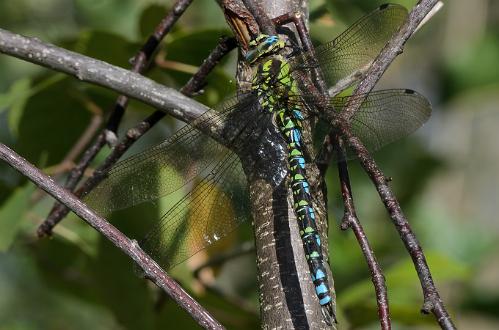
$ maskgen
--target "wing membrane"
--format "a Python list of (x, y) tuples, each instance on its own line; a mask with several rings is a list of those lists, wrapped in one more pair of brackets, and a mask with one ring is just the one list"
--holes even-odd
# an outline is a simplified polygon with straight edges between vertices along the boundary
[[(371, 92), (351, 119), (351, 125), (352, 133), (359, 138), (370, 151), (375, 151), (390, 143), (409, 135), (423, 125), (429, 118), (431, 114), (431, 105), (427, 99), (422, 95), (414, 91), (407, 89), (391, 89)], [(348, 102), (351, 97), (337, 97), (332, 100), (331, 104), (336, 111), (342, 111), (343, 106)], [(346, 156), (350, 159), (354, 158), (353, 152), (348, 151)]]
[(407, 18), (408, 12), (403, 6), (395, 4), (387, 4), (379, 7), (374, 11), (360, 19), (337, 37), (333, 40), (316, 48), (314, 53), (310, 52), (299, 55), (290, 61), (292, 68), (299, 69), (307, 69), (318, 65), (325, 81), (327, 85), (331, 87), (335, 85), (342, 79), (354, 74), (368, 65), (375, 59), (391, 37), (397, 31)]
[[(197, 125), (213, 125), (225, 122), (230, 114), (237, 108), (244, 112), (246, 106), (249, 110), (254, 99), (251, 95), (245, 95), (224, 103), (216, 116), (213, 111), (203, 114), (191, 125), (186, 125), (170, 138), (155, 146), (118, 163), (111, 169), (108, 176), (84, 199), (90, 206), (105, 215), (113, 211), (136, 205), (147, 201), (151, 201), (174, 192), (197, 177), (206, 175), (215, 169), (216, 165), (223, 159), (229, 151), (226, 147), (194, 128)], [(232, 132), (233, 141), (237, 144), (237, 132)]]
[(146, 251), (155, 257), (158, 262), (167, 269), (176, 265), (230, 233), (249, 217), (249, 201), (246, 182), (239, 160), (235, 154), (231, 153), (217, 165), (217, 169), (193, 184), (192, 189), (169, 210), (149, 233), (141, 244)]

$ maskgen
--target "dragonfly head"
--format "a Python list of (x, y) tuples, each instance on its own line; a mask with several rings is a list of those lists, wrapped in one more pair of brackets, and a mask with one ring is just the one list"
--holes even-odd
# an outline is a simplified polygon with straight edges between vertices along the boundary
[(250, 64), (255, 62), (260, 58), (266, 56), (275, 52), (285, 47), (285, 41), (275, 35), (270, 35), (260, 34), (253, 40), (249, 44), (251, 48), (246, 54), (245, 58)]

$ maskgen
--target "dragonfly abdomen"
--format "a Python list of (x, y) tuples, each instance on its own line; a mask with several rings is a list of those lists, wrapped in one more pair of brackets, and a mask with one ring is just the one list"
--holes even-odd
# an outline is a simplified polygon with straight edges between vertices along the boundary
[(305, 166), (305, 161), (301, 148), (301, 122), (292, 114), (296, 112), (296, 109), (278, 110), (278, 126), (286, 140), (288, 151), (288, 159), (290, 171), (290, 184), (293, 195), (295, 213), (298, 219), (299, 228), (305, 255), (320, 304), (325, 305), (331, 303), (331, 298), (329, 285), (323, 259), (320, 236), (317, 230), (317, 225), (308, 181)]
[(267, 61), (260, 65), (253, 82), (253, 89), (257, 91), (260, 104), (264, 111), (273, 113), (278, 127), (287, 144), (290, 179), (290, 184), (293, 194), (294, 208), (298, 221), (300, 234), (305, 254), (317, 296), (321, 305), (331, 311), (332, 299), (326, 270), (324, 266), (320, 236), (317, 229), (316, 220), (305, 167), (305, 161), (302, 150), (302, 122), (303, 118), (299, 103), (295, 99), (299, 95), (297, 85), (289, 71), (289, 64), (282, 58), (278, 57)]

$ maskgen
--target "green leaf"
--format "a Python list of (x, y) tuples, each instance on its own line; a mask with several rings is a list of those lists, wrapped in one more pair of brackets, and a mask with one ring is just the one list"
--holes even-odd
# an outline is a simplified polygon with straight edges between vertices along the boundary
[[(386, 270), (385, 275), (388, 288), (389, 294), (398, 300), (410, 301), (421, 297), (421, 293), (419, 289), (419, 281), (411, 259), (405, 259)], [(432, 272), (433, 277), (440, 281), (453, 280), (465, 280), (470, 274), (470, 270), (463, 264), (453, 260), (446, 256), (430, 252), (427, 256), (427, 261)], [(374, 297), (374, 290), (370, 277), (359, 282), (343, 292), (339, 297), (342, 305), (354, 305), (364, 300), (369, 297)]]
[[(426, 318), (421, 318), (420, 311), (423, 302), (423, 298), (420, 283), (415, 269), (411, 259), (407, 258), (389, 268), (384, 272), (388, 291), (390, 307), (393, 319), (409, 323), (433, 322), (433, 320)], [(338, 298), (338, 302), (347, 312), (350, 315), (349, 320), (358, 324), (364, 324), (373, 320), (376, 315), (376, 300), (374, 288), (370, 278), (367, 278), (342, 291)], [(427, 259), (433, 278), (441, 284), (446, 282), (465, 281), (471, 274), (471, 269), (464, 264), (456, 261), (446, 256), (435, 253), (427, 253)]]
[(26, 186), (16, 189), (10, 198), (9, 197), (0, 210), (0, 252), (4, 252), (8, 250), (22, 226), (22, 222), (21, 221), (23, 213), (26, 212), (31, 194), (34, 190), (34, 186), (30, 184), (26, 185)]
[(117, 34), (113, 33), (95, 30), (89, 30), (82, 33), (75, 46), (75, 51), (83, 54), (127, 69), (131, 67), (130, 60), (138, 50), (140, 46), (128, 40)]
[(211, 51), (217, 44), (220, 38), (225, 35), (229, 35), (230, 31), (223, 29), (207, 29), (199, 31), (186, 33), (176, 33), (173, 41), (169, 43), (167, 49), (168, 52), (167, 59), (177, 61), (193, 65), (200, 65), (203, 60), (208, 56)]
[(499, 37), (495, 34), (490, 34), (477, 41), (470, 45), (462, 51), (449, 53), (450, 60), (446, 62), (446, 71), (444, 77), (446, 83), (447, 91), (450, 95), (456, 94), (458, 95), (465, 90), (499, 83), (499, 68), (497, 65), (497, 59), (499, 56)]
[(31, 79), (27, 78), (22, 78), (13, 83), (9, 89), (5, 94), (0, 94), (0, 112), (4, 111), (9, 110), (8, 117), (9, 127), (11, 132), (16, 136), (18, 132), (18, 125), (24, 109), (27, 100), (30, 95), (29, 91), (31, 83)]
[(150, 34), (154, 31), (159, 22), (161, 21), (168, 11), (166, 7), (158, 4), (153, 4), (148, 7), (141, 13), (139, 25), (140, 33), (144, 41), (148, 38)]
[(53, 75), (43, 81), (48, 87), (36, 93), (28, 99), (19, 124), (19, 135), (16, 146), (16, 151), (32, 163), (39, 164), (42, 154), (46, 153), (46, 165), (49, 166), (58, 163), (67, 153), (81, 135), (88, 123), (90, 114), (79, 99), (75, 97), (75, 89), (78, 84), (76, 80), (69, 78), (60, 79)]
[[(81, 299), (91, 285), (79, 286), (80, 290), (73, 294), (63, 291), (58, 287), (53, 285), (41, 274), (43, 270), (52, 268), (58, 260), (59, 254), (52, 254), (50, 265), (47, 265), (46, 254), (42, 262), (37, 263), (33, 258), (34, 252), (38, 247), (34, 249), (21, 249), (0, 255), (0, 315), (0, 329), (122, 329), (108, 309), (92, 300)], [(70, 268), (67, 273), (61, 272), (51, 275), (54, 282), (68, 281), (68, 276), (63, 274), (81, 274)], [(72, 279), (73, 286), (80, 281)], [(62, 249), (55, 252), (63, 253)]]

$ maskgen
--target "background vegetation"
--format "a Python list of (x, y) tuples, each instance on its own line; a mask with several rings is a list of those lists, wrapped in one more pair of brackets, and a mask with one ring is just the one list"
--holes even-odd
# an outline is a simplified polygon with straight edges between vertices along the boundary
[[(443, 9), (409, 41), (404, 53), (393, 64), (377, 88), (404, 87), (418, 90), (431, 100), (435, 110), (429, 123), (416, 134), (377, 153), (376, 157), (385, 173), (393, 178), (393, 187), (424, 247), (437, 284), (459, 328), (466, 329), (497, 329), (499, 325), (499, 223), (497, 219), (499, 204), (499, 113), (496, 108), (499, 103), (499, 3), (489, 0), (454, 0), (446, 2)], [(110, 329), (195, 328), (194, 322), (168, 299), (162, 299), (154, 288), (135, 275), (130, 261), (74, 215), (58, 226), (53, 240), (37, 240), (35, 232), (53, 202), (3, 163), (0, 167), (0, 329)], [(0, 55), (0, 141), (62, 180), (64, 175), (52, 172), (94, 117), (105, 117), (116, 97), (114, 93), (12, 58)], [(2, 0), (0, 4), (0, 27), (40, 39), (124, 67), (173, 1), (133, 0)], [(352, 163), (353, 190), (359, 215), (386, 275), (393, 321), (397, 329), (427, 329), (436, 327), (432, 316), (424, 317), (419, 314), (422, 296), (413, 266), (371, 184), (358, 165)], [(378, 328), (374, 295), (366, 265), (352, 233), (339, 231), (338, 224), (342, 214), (335, 169), (331, 168), (328, 179), (330, 207), (330, 249), (338, 299), (340, 328), (351, 326), (357, 329)], [(254, 256), (250, 254), (231, 260), (203, 278), (227, 297), (203, 288), (191, 275), (191, 269), (215, 252), (209, 249), (174, 270), (176, 277), (228, 328), (250, 329), (258, 326), (258, 301)], [(229, 34), (223, 15), (215, 2), (197, 0), (166, 39), (163, 58), (178, 62), (150, 71), (151, 78), (178, 89), (189, 77), (189, 68), (178, 64), (198, 65), (223, 34)], [(327, 11), (312, 22), (311, 33), (317, 43), (326, 42), (381, 2), (336, 0), (326, 2)], [(202, 100), (213, 106), (231, 90), (235, 55), (213, 74)], [(120, 213), (117, 227), (134, 236), (159, 216), (157, 208), (152, 207), (139, 213)], [(137, 144), (129, 154), (163, 139), (178, 127), (179, 123), (166, 119)], [(154, 109), (133, 101), (121, 128), (125, 130)], [(225, 249), (251, 239), (251, 228), (246, 225), (230, 239), (220, 243)], [(312, 11), (324, 4), (322, 0), (311, 1)], [(416, 1), (395, 1), (411, 7)], [(97, 110), (90, 106), (88, 100), (98, 106)]]

